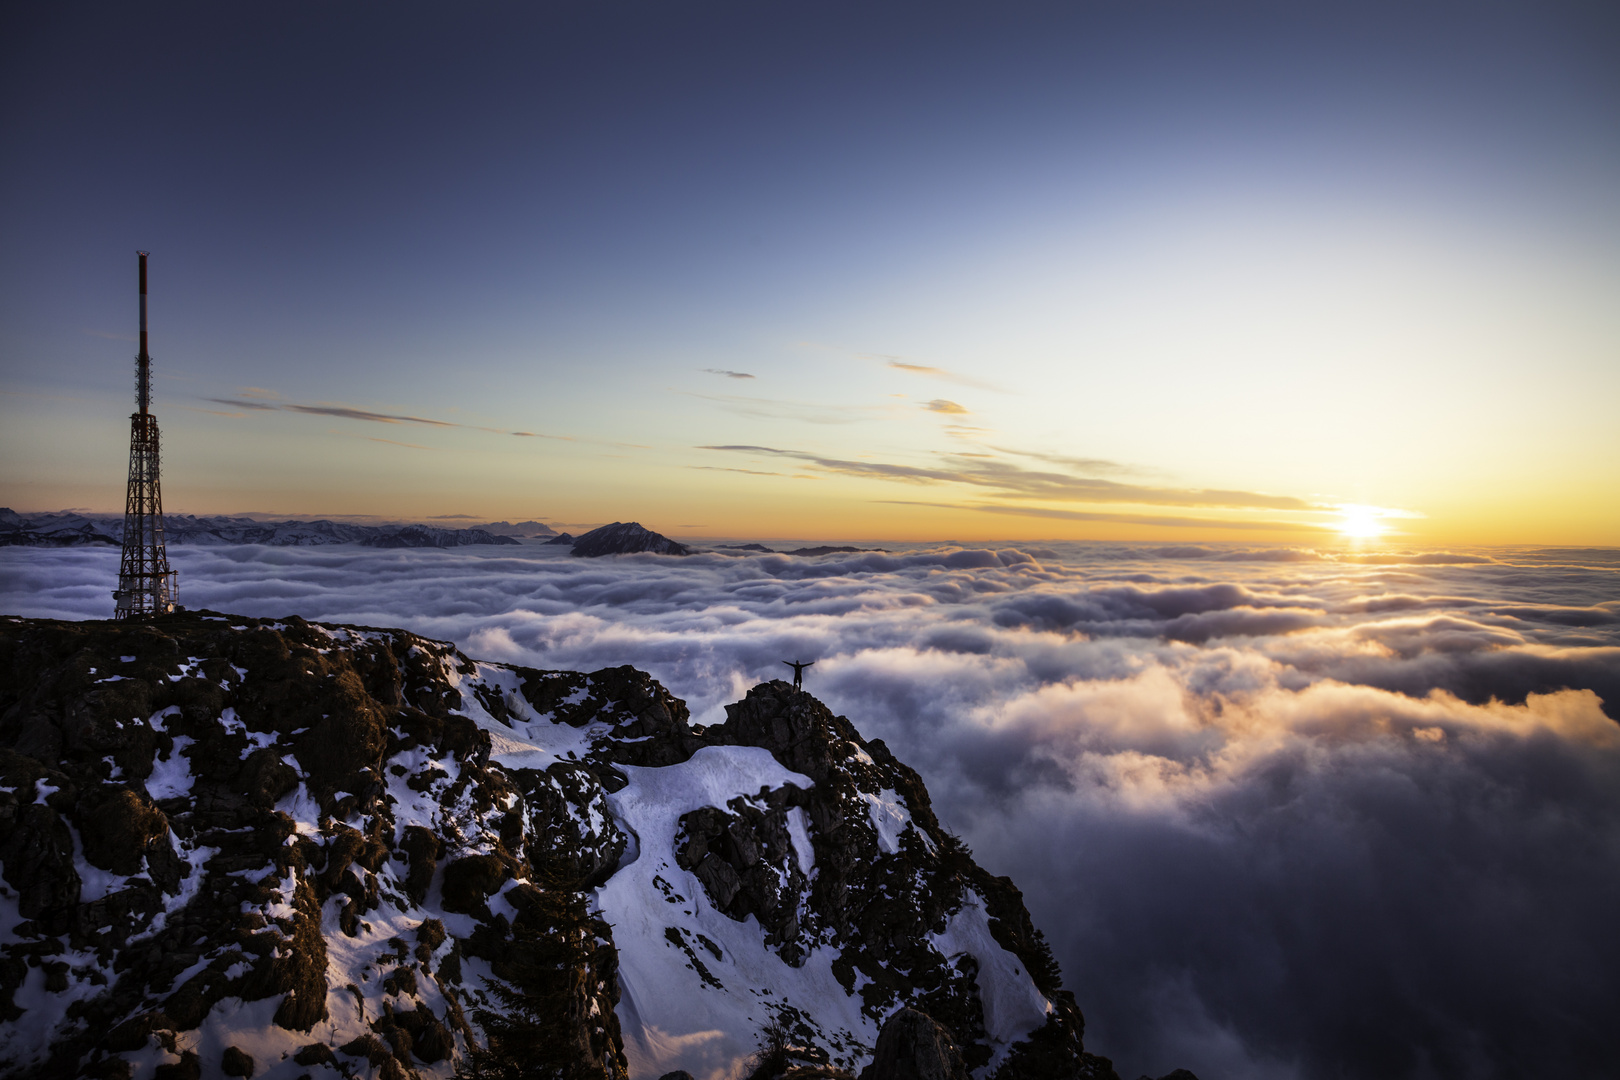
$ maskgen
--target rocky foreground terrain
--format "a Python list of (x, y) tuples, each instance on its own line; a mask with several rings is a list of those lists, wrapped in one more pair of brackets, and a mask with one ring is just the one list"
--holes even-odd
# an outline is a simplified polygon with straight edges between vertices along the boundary
[(939, 825), (919, 776), (814, 698), (778, 681), (756, 685), (719, 726), (690, 727), (685, 706), (644, 673), (625, 666), (586, 674), (481, 663), (407, 632), (186, 612), (142, 623), (0, 619), (0, 1073), (19, 1077), (418, 1076), (694, 1077), (916, 1075), (896, 1054), (944, 1053), (937, 1075), (1010, 1080), (1115, 1076), (1109, 1063), (1082, 1050), (1082, 1018), (1011, 880), (991, 876)]

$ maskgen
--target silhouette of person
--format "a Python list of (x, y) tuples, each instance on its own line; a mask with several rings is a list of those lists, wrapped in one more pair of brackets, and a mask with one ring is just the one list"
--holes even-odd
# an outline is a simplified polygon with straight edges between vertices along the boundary
[(802, 690), (802, 681), (803, 669), (813, 665), (815, 661), (807, 662), (801, 662), (783, 661), (783, 663), (794, 668), (794, 679), (793, 684), (795, 690)]

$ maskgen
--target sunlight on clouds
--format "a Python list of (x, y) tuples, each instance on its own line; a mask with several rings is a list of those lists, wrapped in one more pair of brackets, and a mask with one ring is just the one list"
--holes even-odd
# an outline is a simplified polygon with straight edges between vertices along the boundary
[[(989, 870), (1013, 875), (1086, 1009), (1088, 1044), (1141, 1072), (1168, 1044), (1185, 1047), (1189, 1068), (1285, 1079), (1400, 1055), (1416, 1041), (1442, 1055), (1471, 1052), (1473, 1033), (1486, 1023), (1496, 1059), (1547, 1064), (1620, 1008), (1611, 974), (1620, 957), (1610, 899), (1620, 887), (1620, 629), (1620, 559), (1599, 550), (1394, 551), (1365, 540), (1359, 548), (1047, 543), (995, 549), (917, 544), (810, 559), (777, 554), (575, 559), (546, 546), (455, 551), (172, 547), (189, 607), (409, 628), (491, 660), (586, 671), (630, 662), (688, 701), (694, 723), (714, 723), (756, 681), (779, 677), (784, 657), (816, 658), (805, 687), (920, 771), (944, 824), (968, 840)], [(105, 617), (117, 568), (116, 550), (0, 548), (0, 611)], [(1343, 1025), (1343, 994), (1361, 1002), (1362, 1025)], [(1190, 1036), (1178, 1017), (1220, 1016)], [(1413, 1015), (1437, 1018), (1434, 1029), (1409, 1030)]]

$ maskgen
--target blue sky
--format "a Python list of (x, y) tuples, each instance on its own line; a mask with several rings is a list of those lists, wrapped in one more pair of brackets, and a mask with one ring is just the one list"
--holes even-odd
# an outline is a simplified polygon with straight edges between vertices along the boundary
[[(266, 10), (75, 5), (9, 16), (0, 193), (1, 500), (22, 509), (116, 508), (121, 496), (136, 247), (152, 250), (153, 328), (168, 505), (179, 510), (650, 521), (670, 532), (814, 536), (1330, 536), (1347, 522), (1422, 540), (1617, 543), (1620, 443), (1605, 415), (1620, 389), (1620, 135), (1617, 19), (1597, 5), (1238, 5), (1234, 4), (976, 5), (289, 5)], [(1298, 501), (1298, 513), (1168, 504), (1163, 493), (1217, 490)], [(1032, 493), (1032, 473), (1130, 485), (1115, 501)], [(963, 469), (987, 461), (1017, 481), (997, 489)]]

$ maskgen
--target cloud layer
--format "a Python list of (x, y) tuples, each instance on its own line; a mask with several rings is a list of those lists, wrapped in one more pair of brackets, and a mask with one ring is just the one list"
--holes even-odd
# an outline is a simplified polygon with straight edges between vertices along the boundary
[[(1089, 1021), (1088, 1044), (1132, 1076), (1186, 1066), (1203, 1076), (1313, 1077), (1595, 1075), (1620, 1055), (1613, 1028), (1620, 954), (1620, 725), (1620, 552), (1532, 550), (1343, 556), (1285, 547), (1057, 545), (989, 550), (920, 547), (808, 559), (775, 555), (579, 560), (536, 546), (479, 553), (232, 547), (171, 550), (189, 607), (412, 627), (486, 658), (573, 669), (628, 663), (648, 669), (691, 703), (696, 722), (713, 722), (752, 682), (784, 673), (782, 658), (818, 658), (806, 686), (924, 773), (943, 817), (994, 871), (1013, 875), (1055, 948)], [(108, 614), (117, 552), (0, 548), (0, 612), (82, 618)]]

